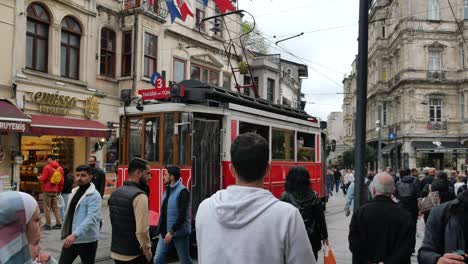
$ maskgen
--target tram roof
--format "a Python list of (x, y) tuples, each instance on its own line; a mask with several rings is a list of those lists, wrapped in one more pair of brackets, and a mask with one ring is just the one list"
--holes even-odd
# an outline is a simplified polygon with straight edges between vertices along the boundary
[(308, 114), (304, 110), (290, 107), (284, 105), (276, 104), (260, 98), (255, 98), (241, 94), (237, 92), (224, 89), (203, 82), (192, 80), (187, 80), (179, 83), (179, 85), (183, 85), (185, 90), (185, 95), (181, 99), (181, 103), (192, 104), (198, 104), (210, 106), (218, 106), (223, 104), (232, 103), (253, 108), (278, 114), (305, 120), (313, 121), (318, 123), (318, 119)]

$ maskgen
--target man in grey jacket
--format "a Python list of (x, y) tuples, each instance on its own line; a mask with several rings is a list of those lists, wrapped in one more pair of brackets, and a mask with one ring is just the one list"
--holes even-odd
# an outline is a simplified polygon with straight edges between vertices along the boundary
[(468, 257), (468, 245), (467, 241), (468, 235), (468, 191), (465, 191), (455, 199), (437, 206), (432, 209), (426, 225), (424, 240), (418, 254), (418, 264), (460, 264), (467, 263), (463, 260)]
[(304, 223), (298, 209), (291, 205), (280, 201), (272, 195), (272, 193), (264, 189), (264, 178), (269, 172), (269, 146), (266, 140), (259, 135), (252, 133), (246, 133), (237, 137), (233, 143), (230, 150), (232, 163), (230, 167), (230, 172), (236, 179), (236, 184), (218, 192), (200, 204), (196, 217), (196, 231), (198, 247), (198, 261), (203, 264), (232, 263), (273, 263), (302, 264), (307, 263), (316, 264), (315, 258), (307, 234)]

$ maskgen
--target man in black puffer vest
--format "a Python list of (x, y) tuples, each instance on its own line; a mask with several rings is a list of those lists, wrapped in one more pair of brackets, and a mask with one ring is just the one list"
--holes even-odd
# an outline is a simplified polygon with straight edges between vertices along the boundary
[(134, 158), (129, 164), (128, 169), (129, 179), (123, 183), (123, 186), (112, 193), (108, 201), (110, 212), (110, 217), (112, 228), (111, 256), (116, 263), (147, 264), (152, 258), (148, 219), (149, 209), (148, 202), (149, 190), (148, 183), (151, 179), (151, 175), (149, 163), (145, 160), (138, 158)]

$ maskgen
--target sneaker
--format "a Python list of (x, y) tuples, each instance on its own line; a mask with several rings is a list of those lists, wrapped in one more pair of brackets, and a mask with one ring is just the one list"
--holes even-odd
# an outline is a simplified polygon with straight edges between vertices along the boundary
[(41, 227), (45, 230), (51, 230), (52, 229), (50, 225), (46, 224), (45, 225)]
[(51, 228), (54, 229), (61, 229), (62, 227), (61, 223), (60, 225), (58, 224), (56, 224), (56, 225)]

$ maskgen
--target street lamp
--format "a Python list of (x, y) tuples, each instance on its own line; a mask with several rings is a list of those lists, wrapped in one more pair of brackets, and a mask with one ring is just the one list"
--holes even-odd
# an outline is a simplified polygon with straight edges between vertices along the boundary
[[(382, 165), (382, 159), (381, 142), (382, 131), (381, 126), (381, 122), (382, 121), (378, 120), (376, 122), (376, 130), (378, 133), (378, 153), (377, 168), (377, 172), (381, 169)], [(379, 113), (380, 111), (380, 106), (379, 108)]]

